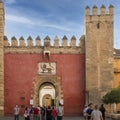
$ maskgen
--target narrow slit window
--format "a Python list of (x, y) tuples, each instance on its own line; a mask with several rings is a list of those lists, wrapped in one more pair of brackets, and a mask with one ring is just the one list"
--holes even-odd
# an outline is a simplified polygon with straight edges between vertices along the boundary
[(97, 23), (97, 27), (99, 30), (100, 26), (100, 23)]

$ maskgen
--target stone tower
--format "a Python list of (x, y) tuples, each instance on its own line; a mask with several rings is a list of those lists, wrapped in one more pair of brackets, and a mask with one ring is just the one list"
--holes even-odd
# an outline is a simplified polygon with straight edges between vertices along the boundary
[(92, 15), (90, 15), (90, 9), (87, 5), (85, 12), (85, 38), (86, 56), (86, 97), (87, 101), (85, 102), (94, 102), (96, 103), (101, 102), (101, 99), (104, 94), (110, 90), (113, 86), (113, 73), (114, 75), (113, 68), (113, 26), (114, 19), (113, 21), (114, 14), (113, 16), (114, 11), (114, 7), (111, 5), (109, 6), (108, 11), (107, 13), (104, 5), (102, 5), (100, 9), (100, 13), (98, 16), (98, 10), (97, 6), (94, 6), (92, 9)]
[(4, 8), (2, 0), (0, 0), (0, 115), (4, 115), (4, 57), (3, 44), (4, 30)]

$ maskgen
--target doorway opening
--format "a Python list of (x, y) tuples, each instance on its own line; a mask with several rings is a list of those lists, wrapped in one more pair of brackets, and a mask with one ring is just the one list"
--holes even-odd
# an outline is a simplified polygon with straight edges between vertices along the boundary
[(39, 92), (39, 104), (40, 106), (44, 106), (48, 107), (49, 106), (56, 106), (56, 92), (55, 88), (53, 84), (48, 82), (43, 83), (40, 87)]

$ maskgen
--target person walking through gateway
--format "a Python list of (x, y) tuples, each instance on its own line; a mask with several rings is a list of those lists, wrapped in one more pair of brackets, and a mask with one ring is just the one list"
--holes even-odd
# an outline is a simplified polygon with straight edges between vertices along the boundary
[(95, 105), (95, 109), (92, 111), (91, 116), (91, 120), (103, 120), (101, 111), (99, 109), (98, 105)]
[(19, 120), (19, 108), (17, 104), (14, 108), (14, 120)]
[(63, 114), (64, 114), (63, 107), (61, 103), (59, 103), (59, 106), (57, 110), (57, 120), (62, 120)]

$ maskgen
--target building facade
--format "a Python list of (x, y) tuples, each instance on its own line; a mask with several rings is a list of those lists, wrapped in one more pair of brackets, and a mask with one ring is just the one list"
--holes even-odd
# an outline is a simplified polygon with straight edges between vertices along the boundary
[(1, 95), (0, 104), (0, 115), (12, 115), (15, 104), (19, 104), (21, 111), (21, 115), (24, 110), (25, 106), (36, 105), (46, 106), (53, 105), (57, 106), (59, 102), (63, 103), (64, 107), (65, 115), (78, 115), (82, 114), (84, 104), (91, 102), (97, 103), (101, 103), (102, 96), (113, 88), (114, 79), (116, 75), (114, 73), (114, 64), (116, 60), (114, 57), (113, 40), (114, 9), (112, 5), (110, 5), (107, 13), (104, 5), (102, 5), (100, 9), (100, 13), (98, 16), (98, 9), (95, 5), (92, 9), (92, 15), (90, 15), (90, 8), (87, 6), (85, 10), (85, 17), (84, 19), (85, 23), (84, 27), (85, 31), (85, 35), (82, 35), (80, 39), (79, 45), (76, 45), (76, 39), (73, 35), (70, 41), (70, 45), (68, 45), (68, 40), (66, 36), (63, 37), (61, 45), (57, 36), (55, 37), (54, 41), (54, 45), (51, 45), (51, 41), (48, 35), (44, 40), (44, 45), (41, 45), (41, 40), (39, 36), (35, 39), (36, 43), (37, 44), (33, 45), (33, 40), (31, 36), (29, 36), (26, 43), (22, 36), (18, 41), (15, 36), (11, 38), (11, 45), (5, 35), (4, 37), (4, 7), (3, 2), (0, 2), (0, 97)]

